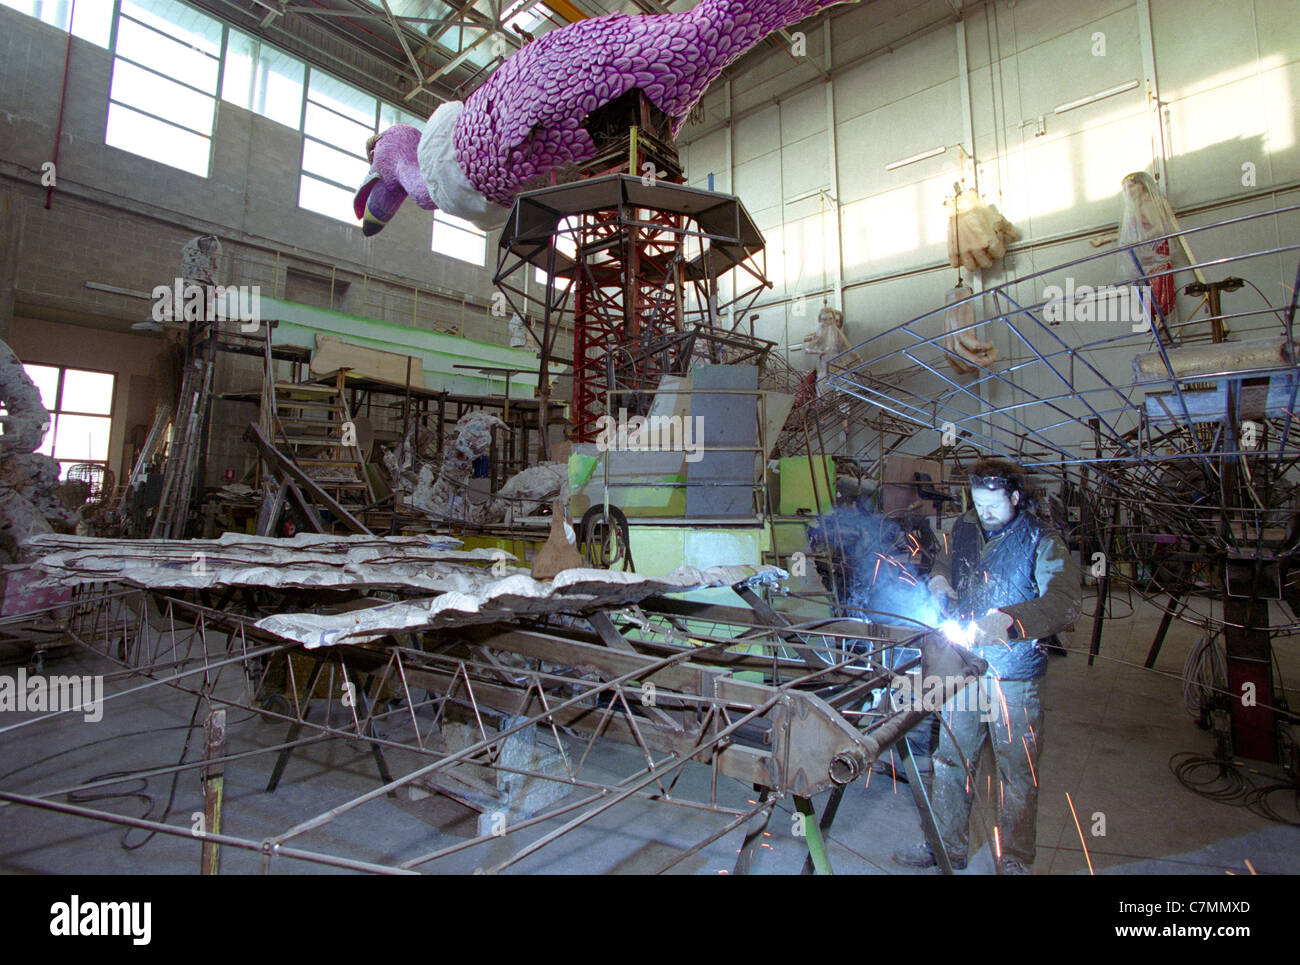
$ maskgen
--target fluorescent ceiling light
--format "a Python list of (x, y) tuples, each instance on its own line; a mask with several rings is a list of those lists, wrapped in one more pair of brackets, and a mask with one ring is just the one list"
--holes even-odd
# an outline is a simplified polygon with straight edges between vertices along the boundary
[(1054, 108), (1054, 113), (1059, 114), (1089, 104), (1093, 103), (1117, 94), (1131, 90), (1139, 86), (1137, 79), (1126, 83), (1065, 104), (1060, 105)]
[(885, 166), (885, 170), (890, 171), (933, 157), (943, 154), (946, 150), (946, 146), (941, 145), (933, 149), (902, 159), (891, 162)]

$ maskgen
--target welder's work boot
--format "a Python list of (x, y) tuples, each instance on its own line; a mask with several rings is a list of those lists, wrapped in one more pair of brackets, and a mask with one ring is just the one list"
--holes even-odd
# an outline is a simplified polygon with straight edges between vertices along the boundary
[(1002, 875), (1028, 875), (1032, 874), (1031, 869), (1018, 859), (1009, 855), (1003, 857), (999, 863), (999, 870)]
[[(923, 842), (908, 849), (897, 851), (892, 856), (892, 861), (897, 864), (908, 867), (919, 868), (929, 868), (938, 866), (938, 860), (928, 843)], [(950, 853), (949, 858), (953, 870), (963, 870), (967, 867), (968, 861), (967, 855)]]

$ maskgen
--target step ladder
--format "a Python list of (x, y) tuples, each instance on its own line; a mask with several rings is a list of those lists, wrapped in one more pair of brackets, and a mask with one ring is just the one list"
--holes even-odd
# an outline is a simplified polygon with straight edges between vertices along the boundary
[(345, 506), (368, 506), (375, 500), (345, 394), (345, 369), (317, 379), (300, 382), (276, 381), (273, 385), (271, 437), (275, 445), (339, 503)]
[(151, 539), (179, 539), (185, 537), (197, 469), (211, 395), (215, 356), (215, 344), (209, 338), (197, 343), (186, 363), (168, 447), (161, 495), (150, 533)]

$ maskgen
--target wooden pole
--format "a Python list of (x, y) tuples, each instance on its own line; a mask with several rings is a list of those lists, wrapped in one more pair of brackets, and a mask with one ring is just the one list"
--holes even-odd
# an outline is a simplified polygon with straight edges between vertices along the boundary
[[(224, 765), (216, 762), (204, 768), (203, 777), (205, 791), (203, 831), (215, 835), (220, 833)], [(224, 709), (211, 711), (204, 725), (205, 739), (205, 761), (218, 761), (225, 756), (226, 713)], [(219, 875), (220, 857), (220, 847), (215, 841), (205, 838), (202, 845), (200, 874), (205, 875)]]

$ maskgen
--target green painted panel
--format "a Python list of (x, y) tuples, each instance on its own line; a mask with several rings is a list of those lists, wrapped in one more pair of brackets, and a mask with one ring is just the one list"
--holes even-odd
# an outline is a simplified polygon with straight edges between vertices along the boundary
[(418, 357), (424, 366), (426, 387), (470, 394), (502, 393), (505, 379), (499, 375), (492, 378), (453, 368), (457, 364), (476, 364), (515, 368), (525, 370), (511, 378), (512, 395), (531, 397), (537, 384), (537, 360), (534, 352), (378, 320), (265, 297), (261, 301), (262, 317), (280, 322), (273, 331), (273, 343), (315, 348), (316, 333), (330, 334), (361, 346)]
[[(816, 513), (820, 502), (822, 512), (828, 511), (833, 504), (833, 489), (830, 482), (833, 478), (833, 460), (828, 456), (816, 456), (810, 461), (808, 456), (782, 457), (779, 461), (780, 498), (778, 511), (782, 515), (793, 515), (801, 509)], [(816, 489), (814, 494), (814, 480)]]

